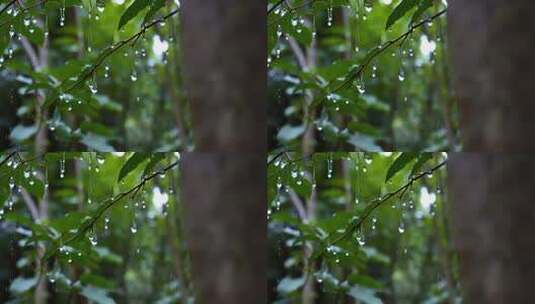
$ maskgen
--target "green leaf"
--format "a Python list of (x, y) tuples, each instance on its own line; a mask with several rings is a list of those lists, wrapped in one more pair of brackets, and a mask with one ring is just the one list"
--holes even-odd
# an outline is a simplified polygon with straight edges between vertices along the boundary
[(388, 29), (396, 22), (416, 6), (417, 6), (419, 1), (417, 0), (403, 0), (394, 10), (390, 16), (388, 18), (386, 25), (386, 29)]
[(418, 156), (418, 154), (416, 153), (411, 152), (407, 153), (403, 153), (398, 157), (396, 159), (389, 168), (386, 175), (385, 182), (387, 182), (397, 173), (404, 168), (407, 164)]
[(382, 151), (382, 148), (376, 144), (374, 139), (372, 137), (362, 134), (354, 134), (346, 141), (351, 144), (357, 148), (362, 151), (373, 152), (378, 152)]
[(147, 23), (156, 13), (157, 11), (165, 5), (165, 0), (155, 0), (151, 2), (150, 8), (147, 14), (145, 15), (143, 23)]
[(150, 156), (151, 158), (149, 162), (145, 168), (143, 174), (145, 176), (152, 172), (153, 169), (156, 165), (159, 162), (163, 159), (165, 158), (166, 154), (164, 153), (154, 153)]
[(298, 289), (303, 285), (305, 281), (305, 277), (297, 278), (293, 278), (285, 277), (285, 278), (281, 280), (277, 287), (277, 291), (284, 294), (287, 294), (297, 290)]
[(148, 153), (134, 153), (127, 161), (123, 166), (120, 171), (118, 178), (118, 183), (120, 181), (132, 171), (138, 167), (142, 162), (148, 158), (149, 158), (150, 154)]
[(411, 19), (411, 23), (412, 23), (416, 22), (419, 17), (428, 9), (433, 6), (433, 0), (421, 0), (416, 11), (413, 15)]
[(135, 0), (126, 10), (121, 17), (119, 22), (118, 29), (120, 29), (127, 23), (136, 16), (145, 8), (150, 4), (150, 0)]
[(417, 161), (413, 167), (412, 168), (410, 175), (413, 176), (428, 160), (432, 158), (433, 154), (431, 153), (423, 153), (419, 155)]
[(115, 301), (111, 298), (108, 295), (107, 291), (103, 289), (94, 287), (92, 286), (85, 286), (80, 293), (80, 294), (90, 300), (95, 302), (99, 304), (115, 304)]
[(28, 139), (36, 133), (38, 129), (38, 125), (26, 126), (22, 125), (18, 125), (11, 131), (10, 136), (9, 136), (11, 140), (17, 141), (19, 142)]
[(348, 291), (348, 295), (360, 301), (365, 304), (381, 304), (383, 303), (381, 299), (376, 296), (374, 291), (371, 289), (358, 286), (354, 286)]
[(26, 278), (17, 277), (11, 284), (9, 288), (10, 291), (14, 293), (23, 293), (29, 290), (34, 287), (37, 283), (38, 279), (37, 277), (25, 279)]
[(115, 150), (107, 141), (105, 138), (91, 133), (85, 135), (84, 136), (81, 140), (81, 143), (94, 150), (100, 152), (114, 152)]
[(279, 140), (283, 142), (288, 142), (297, 138), (303, 134), (305, 130), (305, 125), (294, 126), (286, 125), (280, 129), (277, 135), (278, 140)]

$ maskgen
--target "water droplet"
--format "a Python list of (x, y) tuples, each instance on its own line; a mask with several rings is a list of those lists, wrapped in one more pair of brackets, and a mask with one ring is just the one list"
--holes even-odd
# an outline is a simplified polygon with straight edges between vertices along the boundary
[(96, 246), (98, 242), (96, 234), (93, 232), (91, 232), (89, 236), (89, 240), (92, 245), (95, 246)]
[(64, 26), (65, 22), (65, 7), (61, 7), (63, 8), (60, 8), (60, 21), (59, 25), (62, 27)]
[(135, 70), (136, 69), (134, 69), (131, 74), (130, 77), (130, 78), (133, 82), (137, 81), (138, 77), (137, 78), (137, 74)]
[(332, 178), (333, 169), (332, 160), (333, 159), (328, 159), (327, 162), (327, 178)]
[(400, 82), (403, 82), (405, 79), (406, 78), (404, 73), (402, 69), (400, 69), (400, 71), (398, 75), (398, 78)]
[(64, 178), (65, 170), (65, 153), (62, 154), (62, 159), (60, 161), (60, 178)]
[(136, 234), (138, 230), (137, 226), (135, 222), (135, 220), (130, 228), (131, 232), (134, 234)]
[(98, 91), (96, 83), (90, 83), (88, 86), (92, 94), (96, 94)]
[(334, 8), (330, 7), (327, 9), (328, 19), (327, 24), (329, 27), (332, 26), (333, 18), (333, 9)]
[(401, 222), (398, 228), (399, 233), (402, 234), (405, 232), (405, 228), (403, 222)]
[(365, 245), (365, 241), (363, 236), (359, 235), (356, 238), (359, 245), (361, 246)]
[(365, 89), (364, 84), (357, 84), (356, 86), (358, 91), (360, 94), (364, 94), (365, 93)]

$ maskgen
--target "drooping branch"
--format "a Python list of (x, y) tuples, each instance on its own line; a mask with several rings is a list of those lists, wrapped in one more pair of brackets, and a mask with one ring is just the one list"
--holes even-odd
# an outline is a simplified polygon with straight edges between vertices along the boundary
[(381, 206), (392, 198), (399, 194), (401, 198), (405, 192), (412, 186), (414, 182), (426, 176), (431, 174), (442, 167), (448, 162), (445, 160), (428, 170), (420, 173), (409, 178), (408, 182), (396, 190), (388, 193), (381, 197), (370, 202), (364, 211), (361, 217), (350, 224), (350, 227), (346, 228), (344, 233), (339, 236), (332, 241), (324, 245), (312, 258), (315, 259), (321, 256), (325, 251), (325, 249), (345, 239), (352, 234), (360, 229), (364, 222), (371, 214), (374, 210)]
[[(168, 14), (147, 24), (142, 27), (142, 29), (132, 36), (126, 39), (113, 44), (98, 56), (95, 62), (88, 71), (83, 71), (76, 82), (67, 88), (64, 92), (69, 92), (76, 88), (93, 75), (98, 68), (102, 65), (106, 58), (107, 58), (120, 49), (131, 42), (134, 41), (134, 42), (140, 37), (149, 29), (155, 25), (162, 22), (175, 15), (180, 11), (177, 9)], [(53, 100), (49, 101), (52, 103), (55, 102), (60, 98), (57, 96)], [(63, 81), (59, 88), (66, 82)]]
[(284, 3), (285, 0), (280, 0), (272, 6), (268, 11), (267, 13), (268, 15), (272, 13), (274, 11), (280, 6)]
[(9, 154), (1, 161), (0, 162), (0, 168), (3, 165), (16, 155), (19, 152), (16, 150), (14, 151), (13, 151)]
[[(416, 29), (427, 23), (432, 21), (437, 18), (443, 15), (447, 12), (447, 9), (444, 9), (434, 15), (423, 20), (410, 26), (410, 28), (404, 33), (398, 37), (383, 44), (379, 45), (373, 49), (371, 51), (366, 57), (365, 61), (360, 65), (351, 71), (344, 81), (339, 85), (329, 92), (323, 95), (320, 100), (324, 99), (330, 94), (338, 91), (344, 88), (355, 80), (362, 76), (364, 72), (369, 65), (375, 58), (383, 53), (392, 46), (398, 44), (398, 43), (402, 44), (414, 31)], [(335, 82), (335, 80), (331, 80), (327, 86), (328, 88), (331, 83)]]
[(18, 0), (12, 0), (4, 6), (0, 11), (0, 15), (5, 11)]
[[(160, 170), (154, 172), (142, 178), (140, 182), (132, 188), (124, 192), (119, 193), (114, 197), (110, 199), (104, 200), (89, 221), (82, 223), (82, 226), (75, 235), (71, 237), (64, 241), (61, 245), (66, 245), (81, 237), (85, 235), (86, 232), (92, 229), (94, 225), (101, 217), (107, 210), (126, 197), (130, 195), (134, 195), (149, 181), (155, 178), (156, 176), (165, 174), (165, 173), (178, 165), (180, 161), (177, 161)], [(54, 248), (42, 259), (47, 260), (55, 256), (57, 252), (60, 247), (60, 244), (56, 244)]]
[[(22, 14), (23, 14), (31, 9), (39, 6), (42, 4), (46, 3), (48, 0), (43, 0), (34, 4), (24, 7), (21, 6), (20, 12), (19, 10), (17, 14), (17, 15)], [(0, 28), (12, 22), (16, 17), (15, 15), (14, 17), (13, 17), (6, 21), (1, 24), (0, 23)], [(15, 1), (12, 2), (16, 2), (16, 0)]]
[(34, 221), (39, 221), (40, 216), (39, 215), (39, 211), (38, 211), (36, 202), (32, 199), (31, 195), (25, 189), (21, 189), (21, 193), (24, 201), (30, 212)]

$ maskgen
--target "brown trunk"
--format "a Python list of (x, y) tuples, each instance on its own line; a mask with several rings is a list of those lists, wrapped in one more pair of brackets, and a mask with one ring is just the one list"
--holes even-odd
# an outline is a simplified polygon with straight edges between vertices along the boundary
[(449, 40), (455, 78), (455, 90), (459, 99), (461, 115), (461, 133), (466, 151), (535, 151), (535, 141), (526, 139), (526, 135), (535, 131), (535, 121), (532, 114), (535, 110), (535, 92), (533, 85), (532, 76), (535, 72), (535, 61), (533, 57), (535, 20), (532, 15), (535, 10), (535, 2), (531, 0), (501, 1), (497, 0), (473, 0), (469, 1), (451, 0), (448, 14)]
[(198, 303), (217, 303), (224, 304), (247, 303), (266, 303), (267, 298), (266, 285), (267, 244), (266, 239), (266, 189), (265, 184), (266, 174), (265, 155), (239, 154), (189, 153), (184, 155), (182, 163), (183, 183), (183, 200), (185, 205), (186, 239), (191, 253), (193, 282), (198, 293)]
[(253, 151), (264, 153), (266, 149), (266, 87), (267, 83), (266, 64), (266, 14), (265, 1), (231, 0), (188, 0), (183, 3), (181, 13), (185, 84), (191, 110), (196, 150), (209, 152), (218, 151)]
[(466, 303), (531, 303), (533, 297), (531, 289), (535, 278), (535, 240), (532, 235), (535, 230), (535, 207), (533, 203), (535, 172), (535, 162), (532, 155), (510, 154), (476, 154), (462, 153), (452, 155), (448, 166), (449, 188), (453, 214), (452, 221), (454, 245), (460, 257), (460, 276)]

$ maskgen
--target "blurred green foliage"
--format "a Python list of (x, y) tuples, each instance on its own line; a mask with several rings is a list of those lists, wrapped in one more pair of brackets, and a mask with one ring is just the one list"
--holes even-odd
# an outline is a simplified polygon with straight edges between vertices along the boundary
[(312, 151), (440, 151), (459, 149), (457, 112), (450, 84), (445, 20), (440, 13), (447, 7), (446, 1), (415, 0), (303, 0), (285, 1), (269, 0), (268, 43), (269, 135), (271, 149), (284, 148), (290, 151)]
[[(189, 256), (185, 248), (181, 229), (183, 220), (179, 195), (180, 188), (179, 153), (140, 154), (136, 153), (97, 153), (93, 152), (73, 153), (18, 154), (7, 159), (5, 153), (0, 160), (5, 160), (0, 167), (0, 250), (1, 254), (0, 273), (0, 303), (26, 303), (33, 302), (39, 280), (44, 281), (49, 295), (47, 303), (75, 303), (79, 297), (99, 303), (193, 303), (193, 294), (190, 281)], [(32, 204), (39, 210), (35, 215), (31, 210)], [(38, 264), (47, 265), (43, 270)]]
[[(268, 171), (268, 235), (270, 246), (268, 281), (269, 303), (275, 303), (456, 303), (460, 302), (456, 255), (452, 252), (449, 231), (449, 214), (447, 201), (445, 153), (424, 153), (418, 154), (353, 152), (349, 153), (317, 153), (309, 157), (301, 158), (295, 154), (285, 153), (271, 156)], [(313, 302), (305, 299), (313, 293)]]
[[(188, 108), (182, 88), (179, 36), (181, 31), (178, 16), (179, 1), (147, 1), (55, 0), (45, 1), (31, 0), (12, 3), (7, 0), (0, 0), (0, 8), (6, 8), (0, 15), (0, 104), (3, 110), (0, 116), (0, 147), (18, 147), (32, 152), (38, 131), (45, 128), (49, 151), (130, 151), (134, 150), (173, 151), (190, 147)], [(119, 19), (123, 24), (119, 30)], [(121, 43), (133, 37), (128, 43)], [(153, 20), (162, 20), (153, 24)]]

